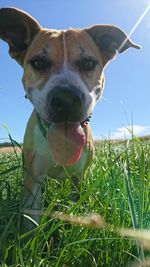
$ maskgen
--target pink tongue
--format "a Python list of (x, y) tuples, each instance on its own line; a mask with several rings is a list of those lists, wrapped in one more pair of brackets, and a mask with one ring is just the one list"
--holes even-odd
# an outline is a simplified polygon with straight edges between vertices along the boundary
[(47, 135), (49, 147), (55, 160), (60, 164), (63, 165), (71, 165), (78, 161), (80, 158), (83, 146), (85, 142), (85, 135), (83, 130), (80, 124), (78, 123), (53, 123), (49, 128), (48, 135)]

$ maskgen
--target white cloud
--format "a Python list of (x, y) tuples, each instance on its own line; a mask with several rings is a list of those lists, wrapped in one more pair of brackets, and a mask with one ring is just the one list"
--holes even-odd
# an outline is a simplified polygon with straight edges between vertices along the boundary
[(117, 129), (114, 133), (110, 134), (110, 139), (117, 139), (130, 138), (131, 136), (130, 130), (136, 137), (137, 136), (147, 135), (150, 134), (150, 126), (134, 125), (128, 125), (120, 128), (117, 128)]

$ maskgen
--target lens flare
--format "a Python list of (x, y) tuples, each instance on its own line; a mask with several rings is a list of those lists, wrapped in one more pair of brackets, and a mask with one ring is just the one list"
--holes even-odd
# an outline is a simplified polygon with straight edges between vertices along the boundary
[(124, 45), (128, 39), (129, 37), (130, 39), (130, 37), (137, 28), (146, 15), (150, 9), (150, 4), (149, 4), (144, 11), (138, 20), (133, 27), (128, 35), (128, 38), (126, 38), (119, 48), (118, 52), (120, 50), (121, 50)]

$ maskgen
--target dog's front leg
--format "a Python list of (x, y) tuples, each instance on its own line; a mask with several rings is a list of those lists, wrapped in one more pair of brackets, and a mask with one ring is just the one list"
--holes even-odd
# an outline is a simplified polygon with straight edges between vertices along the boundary
[(23, 192), (23, 211), (24, 213), (29, 215), (38, 223), (40, 218), (41, 212), (41, 184), (44, 178), (44, 174), (41, 172), (40, 174), (40, 170), (38, 173), (38, 167), (36, 172), (35, 173), (34, 166), (34, 165), (38, 166), (38, 156), (34, 153), (30, 151), (25, 151), (24, 154), (24, 173)]
[[(35, 111), (34, 110), (28, 122), (24, 138), (23, 151), (24, 174), (23, 191), (23, 196), (22, 207), (23, 213), (28, 214), (38, 223), (40, 218), (41, 210), (41, 185), (44, 178), (47, 173), (48, 159), (44, 154), (46, 150), (45, 141), (38, 126), (38, 121), (37, 116)], [(40, 145), (40, 150), (39, 148)], [(41, 148), (42, 145), (42, 149)]]
[(80, 177), (75, 175), (73, 175), (69, 178), (71, 178), (71, 199), (76, 202), (80, 197), (80, 183), (82, 179), (81, 175)]

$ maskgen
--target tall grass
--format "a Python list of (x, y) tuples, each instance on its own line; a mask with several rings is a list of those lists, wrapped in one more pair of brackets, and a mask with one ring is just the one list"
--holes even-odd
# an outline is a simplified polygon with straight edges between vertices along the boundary
[[(139, 242), (116, 234), (113, 228), (150, 229), (150, 141), (141, 141), (133, 136), (133, 140), (118, 144), (112, 144), (109, 142), (102, 142), (96, 145), (96, 154), (93, 162), (87, 172), (86, 178), (81, 182), (80, 189), (80, 197), (77, 202), (73, 202), (71, 198), (71, 186), (69, 178), (64, 181), (46, 178), (42, 186), (43, 195), (42, 200), (42, 205), (45, 212), (38, 227), (30, 231), (22, 227), (21, 221), (23, 216), (20, 212), (20, 201), (22, 186), (22, 179), (23, 175), (21, 155), (15, 152), (12, 154), (0, 154), (0, 256), (1, 266), (36, 266), (91, 267), (99, 266), (110, 267), (122, 267), (129, 266), (129, 263), (136, 260), (139, 264), (149, 255), (148, 251), (145, 252)], [(51, 215), (56, 211), (63, 212), (67, 214), (81, 215), (86, 214), (97, 213), (101, 215), (108, 224), (102, 229), (90, 229), (76, 224), (74, 225), (55, 219)]]

